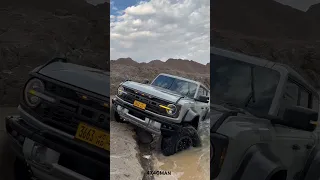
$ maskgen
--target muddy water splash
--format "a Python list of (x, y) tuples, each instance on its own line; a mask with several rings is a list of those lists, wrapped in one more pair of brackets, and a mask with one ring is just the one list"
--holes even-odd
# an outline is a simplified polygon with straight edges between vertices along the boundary
[(154, 162), (154, 170), (165, 171), (171, 171), (171, 175), (155, 175), (155, 180), (210, 180), (210, 140), (209, 133), (210, 121), (206, 120), (201, 123), (199, 127), (199, 133), (202, 140), (202, 147), (196, 148), (191, 148), (189, 149), (168, 157), (162, 155), (161, 152), (156, 152), (153, 154)]

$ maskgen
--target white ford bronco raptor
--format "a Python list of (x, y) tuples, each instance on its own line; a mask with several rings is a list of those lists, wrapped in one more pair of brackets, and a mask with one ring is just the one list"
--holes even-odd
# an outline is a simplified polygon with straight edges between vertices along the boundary
[(126, 121), (139, 127), (153, 134), (161, 135), (161, 150), (164, 155), (169, 156), (192, 146), (196, 147), (201, 145), (201, 141), (198, 132), (199, 121), (205, 120), (210, 109), (209, 106), (209, 97), (210, 91), (206, 86), (199, 82), (184, 78), (167, 74), (160, 74), (149, 84), (149, 80), (146, 80), (142, 83), (135, 82), (128, 80), (119, 85), (116, 97), (112, 99), (112, 105), (113, 103), (111, 114), (118, 122)]
[(34, 69), (30, 74), (29, 78), (24, 87), (21, 94), (21, 100), (18, 109), (20, 113), (19, 115), (10, 116), (6, 118), (6, 131), (11, 139), (12, 147), (17, 157), (15, 164), (15, 180), (22, 180), (36, 179), (47, 180), (103, 180), (110, 179), (109, 139), (110, 125), (109, 73), (104, 71), (74, 64), (68, 63), (66, 59), (56, 58), (51, 60), (47, 63)]
[(216, 180), (316, 180), (320, 179), (319, 127), (317, 125), (319, 118), (319, 94), (305, 79), (292, 69), (285, 65), (213, 47), (211, 51), (211, 108), (210, 112), (211, 140), (211, 179)]

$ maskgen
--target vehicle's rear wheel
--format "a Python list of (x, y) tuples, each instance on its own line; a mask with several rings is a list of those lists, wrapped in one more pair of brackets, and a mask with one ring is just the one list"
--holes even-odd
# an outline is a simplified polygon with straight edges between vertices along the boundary
[(14, 176), (15, 180), (31, 180), (32, 176), (31, 170), (30, 169), (26, 162), (24, 160), (17, 158), (16, 159), (14, 163)]
[(191, 147), (191, 146), (196, 147), (201, 146), (201, 141), (196, 129), (193, 127), (189, 125), (188, 126), (182, 127), (179, 132), (171, 136), (164, 136), (162, 137), (161, 146), (161, 150), (163, 154), (163, 155), (168, 156), (172, 155), (178, 152), (182, 151)]
[(123, 120), (115, 109), (115, 107), (111, 107), (111, 119), (113, 119), (117, 122), (124, 123), (124, 120)]

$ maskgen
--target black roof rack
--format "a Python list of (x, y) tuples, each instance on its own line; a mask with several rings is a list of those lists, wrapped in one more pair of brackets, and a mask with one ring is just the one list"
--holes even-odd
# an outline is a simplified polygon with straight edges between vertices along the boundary
[(67, 59), (63, 58), (54, 58), (50, 60), (41, 66), (41, 68), (39, 68), (38, 72), (45, 67), (52, 63), (57, 62), (62, 62), (66, 63), (69, 61)]

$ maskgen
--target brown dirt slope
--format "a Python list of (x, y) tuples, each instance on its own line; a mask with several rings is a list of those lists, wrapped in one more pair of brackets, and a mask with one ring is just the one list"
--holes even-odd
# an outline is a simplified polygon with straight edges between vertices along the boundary
[(75, 63), (106, 70), (109, 70), (109, 33), (110, 30), (108, 24), (109, 19), (108, 8), (101, 8), (104, 6), (109, 6), (109, 4), (94, 6), (85, 2), (84, 0), (74, 0), (66, 1), (62, 0), (52, 1), (30, 0), (31, 1), (17, 0), (5, 0), (0, 2), (0, 101), (0, 105), (17, 105), (19, 98), (19, 93), (27, 77), (27, 73), (34, 68), (54, 57), (65, 57)]
[(220, 30), (227, 30), (236, 32), (247, 35), (268, 38), (292, 39), (307, 40), (313, 40), (316, 38), (320, 39), (320, 25), (315, 17), (311, 16), (311, 14), (293, 8), (289, 6), (284, 5), (272, 0), (243, 0), (239, 1), (235, 0), (216, 0), (211, 2), (211, 24), (212, 28)]
[(267, 59), (272, 61), (284, 63), (289, 65), (298, 71), (311, 83), (317, 88), (320, 88), (320, 33), (319, 29), (320, 25), (318, 22), (320, 8), (319, 4), (313, 6), (306, 12), (300, 11), (271, 0), (260, 0), (262, 1), (246, 0), (241, 1), (233, 0), (215, 0), (211, 10), (211, 38), (210, 42), (212, 46), (223, 48), (250, 55)]

